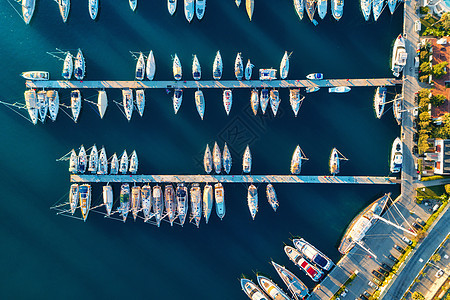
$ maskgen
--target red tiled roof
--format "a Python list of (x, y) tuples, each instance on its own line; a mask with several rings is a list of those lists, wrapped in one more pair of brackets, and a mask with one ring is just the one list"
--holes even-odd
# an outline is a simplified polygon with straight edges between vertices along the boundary
[[(432, 93), (434, 95), (444, 95), (447, 99), (444, 104), (439, 107), (432, 107), (431, 112), (431, 118), (438, 118), (446, 113), (450, 112), (450, 102), (447, 100), (450, 99), (450, 89), (445, 87), (445, 82), (450, 80), (450, 64), (447, 68), (447, 74), (443, 76), (439, 79), (433, 78), (434, 88), (433, 86)], [(432, 38), (426, 39), (432, 44), (433, 50), (433, 57), (432, 64), (435, 65), (445, 61), (450, 63), (450, 37), (445, 37), (447, 40), (447, 44), (443, 45), (440, 45), (436, 43), (438, 39)]]

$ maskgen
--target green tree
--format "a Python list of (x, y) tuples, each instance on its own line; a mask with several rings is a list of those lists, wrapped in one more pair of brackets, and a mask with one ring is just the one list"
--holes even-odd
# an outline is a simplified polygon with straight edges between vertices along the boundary
[(433, 106), (438, 107), (442, 105), (447, 100), (445, 96), (440, 94), (441, 95), (434, 95), (430, 98), (430, 102)]
[(429, 75), (423, 75), (419, 77), (420, 82), (428, 82)]
[(430, 63), (428, 62), (424, 62), (421, 64), (420, 65), (419, 69), (421, 73), (421, 76), (430, 74), (432, 70), (430, 66)]
[(420, 154), (422, 154), (427, 151), (430, 146), (429, 145), (427, 139), (428, 141), (428, 135), (423, 135), (419, 137), (418, 144), (418, 149)]
[(427, 97), (429, 96), (420, 98), (419, 103), (419, 107), (422, 109), (427, 109), (428, 107), (429, 102), (430, 104), (430, 98)]
[(450, 14), (447, 12), (443, 14), (442, 15), (439, 21), (442, 25), (443, 29), (447, 31), (450, 30)]
[(432, 70), (433, 76), (437, 78), (441, 78), (443, 76), (447, 74), (447, 72), (446, 68), (448, 64), (448, 62), (442, 62), (438, 64), (433, 66)]
[(441, 259), (441, 257), (439, 253), (436, 253), (432, 255), (430, 259), (435, 262), (439, 262)]
[(423, 61), (428, 61), (429, 57), (429, 51), (425, 50), (426, 49), (422, 49), (420, 52), (420, 60)]
[(426, 98), (429, 99), (429, 95), (431, 91), (432, 90), (424, 88), (420, 90), (419, 89), (418, 95), (420, 99)]
[(425, 300), (425, 297), (419, 292), (415, 291), (412, 295), (412, 299), (415, 300)]
[(445, 188), (445, 192), (449, 195), (450, 195), (450, 184), (447, 184), (443, 187)]
[(424, 121), (429, 121), (431, 117), (430, 113), (427, 111), (420, 113), (419, 116), (419, 120), (423, 122)]
[(425, 6), (422, 6), (419, 8), (420, 14), (428, 14), (429, 10), (429, 7)]

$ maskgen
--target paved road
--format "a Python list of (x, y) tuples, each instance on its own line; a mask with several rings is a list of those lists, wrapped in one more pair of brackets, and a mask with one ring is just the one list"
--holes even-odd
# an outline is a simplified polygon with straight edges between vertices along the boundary
[(439, 180), (421, 181), (417, 181), (415, 184), (416, 188), (426, 187), (442, 185), (446, 184), (450, 184), (450, 179), (439, 179)]

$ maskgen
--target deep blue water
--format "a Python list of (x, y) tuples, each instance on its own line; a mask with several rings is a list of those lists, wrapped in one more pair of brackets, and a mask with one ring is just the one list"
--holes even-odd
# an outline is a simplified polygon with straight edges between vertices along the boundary
[[(163, 91), (147, 91), (147, 107), (142, 119), (135, 114), (129, 124), (111, 100), (104, 120), (100, 120), (95, 110), (85, 102), (78, 125), (61, 113), (56, 122), (34, 126), (4, 106), (0, 110), (2, 153), (0, 180), (2, 191), (0, 205), (2, 246), (0, 252), (2, 298), (132, 298), (167, 299), (245, 299), (237, 279), (243, 274), (255, 279), (254, 272), (262, 272), (282, 284), (269, 262), (271, 258), (292, 270), (311, 288), (313, 283), (293, 265), (284, 254), (283, 243), (288, 243), (291, 235), (303, 236), (337, 262), (340, 256), (336, 247), (348, 223), (367, 204), (388, 191), (398, 194), (400, 188), (393, 186), (312, 185), (275, 185), (280, 203), (280, 209), (275, 214), (265, 200), (265, 186), (259, 186), (260, 208), (255, 221), (251, 220), (246, 203), (246, 187), (239, 184), (225, 185), (227, 214), (222, 222), (213, 214), (208, 225), (202, 223), (199, 230), (190, 224), (172, 228), (165, 222), (160, 228), (129, 220), (125, 225), (92, 213), (86, 223), (56, 215), (49, 207), (66, 195), (70, 185), (67, 164), (54, 160), (80, 145), (105, 145), (107, 153), (138, 150), (141, 174), (203, 174), (201, 160), (206, 143), (229, 142), (234, 160), (233, 174), (241, 174), (240, 163), (245, 144), (251, 143), (254, 174), (287, 174), (293, 150), (298, 143), (310, 159), (302, 168), (302, 174), (327, 174), (330, 149), (337, 147), (349, 160), (341, 168), (341, 175), (389, 175), (388, 163), (391, 144), (400, 131), (389, 110), (381, 120), (376, 120), (372, 105), (374, 88), (354, 88), (348, 95), (329, 94), (324, 90), (308, 96), (295, 119), (289, 107), (288, 90), (281, 90), (281, 105), (278, 117), (254, 117), (249, 109), (249, 90), (233, 90), (234, 104), (229, 118), (225, 114), (220, 90), (204, 90), (206, 101), (205, 121), (201, 121), (195, 109), (192, 91), (185, 91), (183, 104), (178, 114), (174, 116), (170, 96)], [(208, 1), (204, 20), (187, 24), (180, 4), (173, 18), (167, 12), (165, 1), (140, 1), (135, 14), (129, 9), (127, 1), (102, 1), (97, 21), (90, 20), (86, 1), (73, 1), (68, 23), (63, 25), (56, 2), (48, 0), (38, 0), (32, 23), (27, 27), (6, 0), (0, 3), (1, 100), (9, 102), (23, 101), (24, 81), (17, 75), (26, 70), (49, 70), (53, 79), (59, 79), (62, 63), (45, 53), (56, 49), (83, 49), (87, 65), (85, 80), (133, 80), (135, 63), (128, 51), (154, 51), (157, 65), (156, 80), (171, 80), (171, 55), (177, 53), (183, 63), (184, 79), (191, 79), (190, 68), (193, 54), (197, 54), (202, 65), (203, 79), (211, 78), (211, 67), (216, 51), (220, 49), (225, 65), (223, 79), (233, 79), (233, 64), (237, 51), (242, 52), (245, 63), (249, 57), (256, 67), (278, 67), (285, 50), (292, 51), (289, 79), (301, 79), (310, 72), (323, 72), (327, 78), (358, 78), (391, 77), (389, 63), (392, 41), (401, 31), (402, 8), (392, 16), (385, 10), (377, 23), (364, 21), (358, 3), (346, 2), (343, 19), (336, 23), (329, 12), (316, 28), (307, 20), (299, 21), (291, 1), (256, 0), (253, 22), (249, 23), (243, 4), (238, 10), (233, 1)], [(109, 99), (121, 100), (120, 90), (107, 90)], [(83, 90), (84, 99), (96, 98), (97, 91)], [(62, 102), (69, 103), (69, 90), (59, 91)], [(95, 186), (93, 196), (94, 201), (100, 200), (100, 186)]]

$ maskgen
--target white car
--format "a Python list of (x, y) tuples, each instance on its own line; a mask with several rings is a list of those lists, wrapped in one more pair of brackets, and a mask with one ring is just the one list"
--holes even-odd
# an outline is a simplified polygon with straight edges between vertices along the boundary
[(436, 272), (435, 277), (437, 277), (438, 278), (442, 276), (444, 272), (442, 269), (440, 269)]
[(376, 290), (380, 289), (379, 288), (377, 285), (370, 281), (368, 283), (369, 286)]
[(412, 241), (406, 237), (404, 235), (402, 238), (402, 242), (403, 241), (409, 245), (412, 245)]

